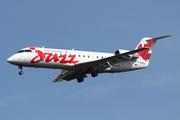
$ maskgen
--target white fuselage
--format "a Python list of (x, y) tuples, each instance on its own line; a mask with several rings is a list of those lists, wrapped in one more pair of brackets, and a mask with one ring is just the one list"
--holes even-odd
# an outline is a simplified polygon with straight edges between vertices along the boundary
[(85, 77), (87, 77), (86, 73), (87, 74), (91, 74), (92, 77), (97, 77), (99, 72), (100, 73), (112, 73), (130, 71), (145, 68), (149, 65), (149, 59), (152, 53), (152, 51), (156, 42), (160, 39), (172, 36), (173, 35), (169, 35), (160, 37), (154, 38), (152, 38), (146, 37), (142, 39), (135, 49), (130, 51), (126, 50), (119, 49), (115, 51), (115, 53), (90, 52), (86, 51), (77, 51), (73, 49), (71, 50), (57, 49), (43, 48), (45, 47), (40, 48), (36, 47), (29, 47), (22, 49), (15, 54), (6, 60), (10, 63), (19, 66), (18, 68), (20, 69), (19, 75), (23, 74), (22, 68), (23, 66), (28, 67), (50, 68), (57, 69), (62, 69), (61, 74), (59, 73), (55, 80), (52, 82), (60, 82), (64, 80), (69, 81), (75, 79), (79, 82), (83, 82)]
[[(96, 61), (101, 59), (113, 56), (115, 55), (112, 53), (92, 52), (82, 51), (70, 50), (58, 49), (54, 49), (29, 47), (27, 48), (22, 49), (15, 54), (6, 60), (9, 62), (9, 63), (20, 66), (32, 67), (47, 68), (59, 69), (70, 70), (74, 70), (75, 72), (75, 65), (80, 63), (84, 63), (92, 61)], [(148, 66), (149, 65), (149, 61), (146, 61), (140, 57), (134, 60), (131, 59), (127, 61), (120, 61), (120, 62), (113, 65), (108, 65), (110, 66), (106, 69), (102, 71), (98, 71), (99, 73), (108, 72), (112, 73), (115, 72), (121, 72), (134, 70), (144, 68)]]

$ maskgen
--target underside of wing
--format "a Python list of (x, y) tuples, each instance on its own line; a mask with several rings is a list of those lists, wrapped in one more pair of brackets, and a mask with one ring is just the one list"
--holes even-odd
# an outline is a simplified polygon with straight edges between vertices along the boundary
[[(62, 70), (62, 73), (58, 76), (57, 77), (53, 82), (60, 82), (64, 80), (68, 81), (78, 78), (76, 77), (80, 77), (78, 76), (79, 74), (77, 72), (73, 71), (66, 70)], [(83, 78), (88, 77), (84, 74), (81, 74), (81, 78), (82, 76)]]

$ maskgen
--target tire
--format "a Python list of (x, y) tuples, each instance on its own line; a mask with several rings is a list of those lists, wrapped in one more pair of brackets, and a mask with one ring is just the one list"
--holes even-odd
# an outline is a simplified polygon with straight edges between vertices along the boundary
[(79, 82), (80, 83), (84, 81), (84, 78), (83, 77), (79, 77), (78, 79), (77, 77), (77, 82)]
[(93, 72), (92, 71), (91, 76), (94, 77), (98, 76), (98, 73), (97, 72)]
[(19, 75), (22, 75), (23, 73), (23, 71), (21, 71), (20, 70)]

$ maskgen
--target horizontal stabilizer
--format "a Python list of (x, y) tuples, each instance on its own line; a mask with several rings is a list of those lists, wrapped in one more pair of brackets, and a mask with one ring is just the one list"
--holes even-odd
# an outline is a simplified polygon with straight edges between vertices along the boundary
[(172, 35), (166, 35), (168, 36), (156, 37), (158, 38), (153, 38), (154, 40), (158, 40), (164, 38), (174, 36)]

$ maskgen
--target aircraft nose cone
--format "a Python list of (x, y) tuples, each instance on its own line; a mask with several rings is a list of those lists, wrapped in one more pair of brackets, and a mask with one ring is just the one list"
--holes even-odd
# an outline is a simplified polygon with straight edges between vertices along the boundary
[(7, 60), (7, 62), (11, 63), (13, 61), (12, 57), (9, 57)]

